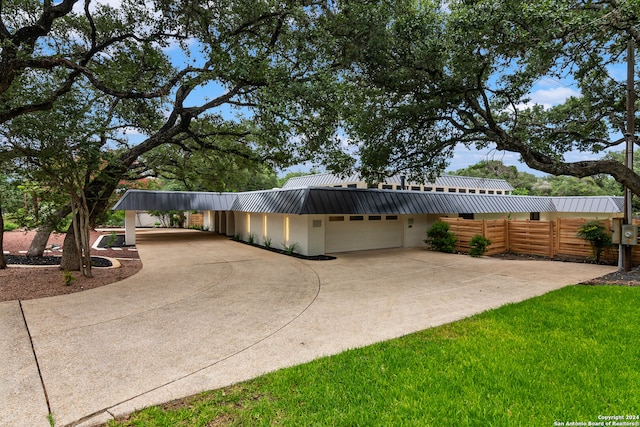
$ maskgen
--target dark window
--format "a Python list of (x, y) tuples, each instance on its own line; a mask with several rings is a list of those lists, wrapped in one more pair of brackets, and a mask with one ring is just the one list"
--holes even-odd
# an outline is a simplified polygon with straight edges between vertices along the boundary
[(496, 190), (496, 194), (500, 194), (501, 196), (502, 192), (503, 191), (498, 190), (497, 192)]
[(469, 189), (469, 193), (471, 194), (475, 194), (476, 192), (476, 190), (474, 189)]
[(472, 220), (474, 219), (474, 214), (472, 213), (460, 213), (459, 216), (459, 218), (467, 219)]
[(350, 216), (350, 221), (363, 221), (364, 219), (365, 218), (361, 215), (357, 215), (355, 216)]
[(347, 188), (357, 188), (357, 184), (349, 184), (348, 183)]
[(494, 191), (492, 190), (488, 190), (488, 194), (494, 194)]
[(433, 187), (424, 187), (424, 191), (433, 191)]
[(420, 187), (418, 186), (411, 186), (411, 190), (416, 191), (420, 191)]
[(387, 215), (386, 218), (386, 220), (397, 220), (398, 218), (398, 216), (396, 215)]
[(436, 187), (436, 192), (444, 192), (444, 188), (442, 187)]
[(540, 212), (531, 212), (530, 215), (530, 220), (534, 220), (539, 221), (540, 219)]
[(340, 221), (344, 221), (344, 216), (329, 216), (329, 221), (334, 222)]
[(371, 221), (375, 221), (380, 220), (383, 218), (379, 215), (372, 215), (367, 218)]
[(462, 188), (458, 190), (460, 194), (461, 193), (466, 193), (467, 191), (466, 189), (462, 189)]
[(483, 189), (479, 190), (479, 193), (482, 194), (486, 194), (486, 190), (481, 190)]
[(335, 185), (332, 187), (338, 188), (342, 188), (342, 185)]
[(393, 189), (393, 185), (383, 184), (382, 187), (382, 189)]
[(453, 193), (457, 192), (456, 191), (456, 188), (450, 188), (449, 187), (448, 192)]

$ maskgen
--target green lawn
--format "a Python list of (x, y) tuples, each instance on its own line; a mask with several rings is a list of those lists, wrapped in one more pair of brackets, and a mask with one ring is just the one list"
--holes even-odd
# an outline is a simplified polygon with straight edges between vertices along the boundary
[[(549, 426), (573, 423), (605, 422), (599, 416), (640, 416), (640, 288), (573, 286), (524, 302), (503, 307), (457, 322), (276, 372), (245, 383), (188, 398), (178, 404), (166, 405), (170, 409), (149, 408), (135, 414), (127, 422), (112, 422), (108, 426), (186, 426), (253, 425), (418, 426)], [(639, 425), (637, 420), (623, 420), (621, 425)]]

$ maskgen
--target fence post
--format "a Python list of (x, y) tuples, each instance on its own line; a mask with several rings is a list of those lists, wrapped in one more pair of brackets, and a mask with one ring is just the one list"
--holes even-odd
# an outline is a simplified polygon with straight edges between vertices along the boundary
[(483, 220), (482, 221), (482, 235), (485, 239), (487, 236), (487, 220), (485, 219)]
[(554, 238), (554, 223), (553, 221), (549, 221), (549, 237), (550, 235), (549, 244), (549, 258), (554, 258), (554, 243), (555, 239)]
[(559, 249), (560, 251), (560, 233), (561, 229), (560, 224), (560, 218), (556, 218), (555, 237), (550, 240), (553, 240), (554, 245), (553, 252), (553, 256), (557, 256)]
[(509, 225), (510, 221), (509, 219), (505, 219), (504, 221), (505, 225), (504, 229), (505, 235), (505, 250), (506, 252), (510, 252), (510, 234)]

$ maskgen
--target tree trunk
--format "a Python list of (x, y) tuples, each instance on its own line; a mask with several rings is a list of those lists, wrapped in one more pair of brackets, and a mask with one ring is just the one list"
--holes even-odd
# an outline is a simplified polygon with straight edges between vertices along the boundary
[(51, 233), (53, 229), (51, 225), (46, 224), (38, 228), (37, 232), (32, 241), (26, 255), (28, 257), (42, 257)]
[(0, 206), (0, 269), (6, 269), (7, 267), (6, 261), (4, 256), (3, 247), (4, 222), (2, 208), (1, 204)]
[(74, 230), (73, 226), (69, 226), (69, 228), (65, 236), (63, 247), (63, 253), (60, 266), (60, 269), (64, 271), (81, 271), (81, 255), (78, 250), (76, 245), (75, 238)]
[[(38, 228), (37, 232), (32, 241), (26, 255), (28, 257), (39, 257), (43, 256), (49, 237), (54, 228), (54, 224), (44, 224)], [(56, 224), (64, 218), (70, 213), (70, 208), (68, 204), (58, 209), (54, 220)]]

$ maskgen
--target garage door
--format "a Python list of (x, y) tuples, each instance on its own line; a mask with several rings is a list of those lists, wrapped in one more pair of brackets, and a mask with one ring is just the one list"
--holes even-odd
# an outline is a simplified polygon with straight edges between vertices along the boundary
[(401, 247), (403, 243), (403, 233), (402, 222), (397, 215), (346, 215), (342, 216), (328, 216), (326, 223), (325, 246), (325, 251), (329, 253), (374, 249)]

